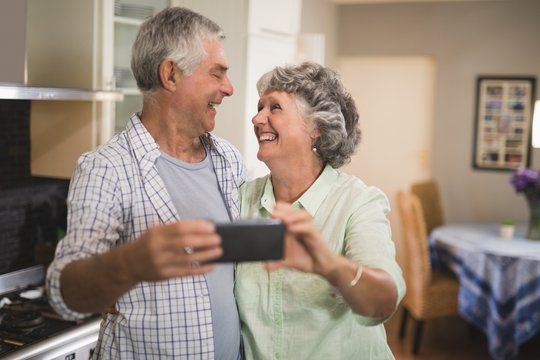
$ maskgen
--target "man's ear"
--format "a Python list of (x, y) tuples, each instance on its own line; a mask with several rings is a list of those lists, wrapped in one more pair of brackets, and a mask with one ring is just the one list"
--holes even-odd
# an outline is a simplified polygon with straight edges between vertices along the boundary
[(178, 68), (175, 65), (173, 61), (169, 59), (164, 59), (161, 63), (159, 67), (159, 72), (160, 80), (164, 89), (169, 90), (174, 90), (176, 83), (178, 79), (177, 76), (179, 72)]

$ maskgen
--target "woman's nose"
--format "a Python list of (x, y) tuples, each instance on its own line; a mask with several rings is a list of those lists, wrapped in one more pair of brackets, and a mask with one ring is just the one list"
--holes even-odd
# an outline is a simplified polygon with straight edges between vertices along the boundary
[(255, 125), (261, 124), (265, 124), (267, 121), (267, 117), (264, 111), (262, 110), (258, 112), (257, 113), (252, 119), (252, 123)]

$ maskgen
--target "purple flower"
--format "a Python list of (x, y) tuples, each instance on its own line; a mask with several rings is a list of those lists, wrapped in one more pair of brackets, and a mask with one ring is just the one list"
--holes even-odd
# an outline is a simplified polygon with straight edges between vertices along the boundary
[(515, 170), (511, 174), (511, 182), (516, 192), (537, 192), (540, 188), (540, 177), (539, 172), (528, 168), (520, 168)]

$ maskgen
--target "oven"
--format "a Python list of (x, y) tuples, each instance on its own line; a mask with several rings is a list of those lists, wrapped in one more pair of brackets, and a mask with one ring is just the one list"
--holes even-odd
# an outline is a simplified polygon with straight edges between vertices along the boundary
[[(37, 266), (5, 275), (0, 276), (0, 285), (13, 284), (24, 284), (33, 279), (38, 279), (38, 285), (29, 284), (15, 290), (3, 293), (0, 297), (0, 359), (20, 360), (25, 359), (89, 359), (97, 342), (100, 324), (100, 316), (78, 321), (70, 321), (64, 320), (54, 312), (47, 300), (43, 286), (44, 267)], [(13, 277), (17, 277), (16, 281)]]
[(65, 230), (65, 200), (68, 182), (64, 180), (37, 179), (30, 184), (0, 192), (0, 269), (0, 359), (89, 359), (97, 342), (101, 318), (97, 316), (78, 321), (66, 321), (56, 314), (48, 302), (44, 289), (45, 271), (53, 256), (56, 242)]

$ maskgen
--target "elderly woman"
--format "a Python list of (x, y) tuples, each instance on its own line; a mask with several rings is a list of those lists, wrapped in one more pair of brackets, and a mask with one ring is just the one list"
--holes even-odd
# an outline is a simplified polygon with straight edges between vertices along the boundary
[(284, 261), (266, 263), (243, 263), (237, 266), (236, 293), (242, 325), (246, 359), (392, 359), (393, 355), (387, 344), (383, 322), (392, 315), (406, 292), (401, 270), (395, 260), (395, 250), (386, 214), (389, 210), (388, 199), (379, 189), (367, 186), (359, 179), (336, 170), (350, 159), (359, 141), (358, 116), (353, 99), (343, 86), (337, 74), (331, 70), (314, 63), (304, 63), (297, 66), (279, 67), (264, 75), (257, 84), (260, 97), (258, 112), (253, 118), (254, 130), (259, 143), (258, 158), (267, 165), (271, 173), (246, 184), (241, 190), (241, 214), (244, 218), (277, 217), (286, 224), (286, 252)]

